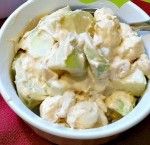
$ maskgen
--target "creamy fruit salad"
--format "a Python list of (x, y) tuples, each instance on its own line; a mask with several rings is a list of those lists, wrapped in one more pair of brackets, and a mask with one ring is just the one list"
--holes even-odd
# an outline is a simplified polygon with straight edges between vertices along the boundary
[(12, 64), (12, 68), (15, 73), (15, 83), (18, 94), (21, 99), (31, 110), (38, 108), (40, 117), (50, 122), (57, 123), (64, 126), (76, 129), (84, 129), (100, 127), (113, 122), (123, 117), (133, 110), (139, 99), (143, 94), (146, 88), (147, 81), (150, 77), (150, 61), (148, 57), (145, 53), (144, 46), (141, 38), (133, 31), (129, 25), (121, 22), (119, 20), (110, 9), (106, 8), (97, 9), (93, 15), (86, 11), (78, 10), (72, 11), (68, 6), (42, 18), (34, 29), (25, 33), (18, 42), (17, 47), (17, 53)]

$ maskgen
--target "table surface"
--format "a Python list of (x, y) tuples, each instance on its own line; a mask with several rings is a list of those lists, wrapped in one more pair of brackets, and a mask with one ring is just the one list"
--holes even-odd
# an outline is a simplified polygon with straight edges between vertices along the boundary
[[(118, 138), (107, 144), (108, 145), (150, 145), (150, 115), (140, 123), (134, 127), (120, 135)], [(1, 105), (5, 106), (9, 111), (10, 109), (10, 115), (11, 115), (17, 120), (17, 124), (21, 125), (20, 132), (24, 134), (28, 140), (28, 143), (32, 145), (42, 145), (40, 144), (47, 145), (53, 145), (53, 144), (41, 138), (34, 133), (20, 118), (16, 115), (15, 114), (6, 104), (2, 98), (1, 96), (0, 99), (0, 105)], [(14, 143), (7, 142), (6, 144), (5, 139), (9, 140), (10, 137), (10, 140), (12, 135), (12, 137), (16, 135), (15, 130), (15, 126), (14, 129), (12, 133), (7, 136), (7, 133), (4, 137), (4, 135), (1, 135), (2, 132), (0, 132), (0, 140), (0, 144), (6, 145), (10, 144), (10, 145)], [(1, 20), (0, 21), (0, 27), (5, 20), (5, 19)], [(2, 120), (4, 119), (5, 121), (5, 113), (2, 114), (4, 115)], [(0, 119), (0, 124), (2, 123)], [(20, 145), (19, 142), (18, 145)], [(19, 139), (18, 137), (17, 139)], [(28, 145), (27, 143), (26, 145)], [(12, 127), (13, 129), (13, 126)]]

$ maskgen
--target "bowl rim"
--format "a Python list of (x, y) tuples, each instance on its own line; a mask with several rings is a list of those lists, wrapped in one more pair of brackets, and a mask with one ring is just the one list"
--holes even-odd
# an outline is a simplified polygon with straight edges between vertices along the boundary
[[(128, 121), (125, 121), (126, 116), (116, 122), (103, 127), (98, 128), (94, 129), (80, 130), (74, 130), (70, 128), (65, 128), (65, 129), (59, 126), (59, 127), (56, 125), (48, 127), (46, 125), (47, 121), (45, 121), (39, 117), (38, 116), (36, 117), (37, 121), (35, 121), (35, 118), (30, 118), (28, 114), (28, 112), (22, 112), (22, 111), (13, 101), (9, 101), (9, 95), (0, 77), (0, 91), (4, 99), (13, 111), (26, 122), (33, 126), (34, 127), (47, 133), (50, 134), (66, 138), (75, 139), (94, 139), (107, 137), (115, 135), (127, 130), (135, 125), (145, 118), (150, 112), (150, 106), (146, 108), (145, 109), (144, 111), (137, 116), (135, 116), (132, 120)], [(9, 23), (13, 17), (17, 14), (23, 9), (35, 1), (33, 0), (29, 0), (23, 4), (11, 14), (4, 24), (0, 30), (0, 42), (2, 37), (2, 36)], [(135, 4), (132, 2), (128, 2), (129, 5), (136, 8), (138, 10), (142, 13), (143, 13), (143, 16), (147, 16), (147, 14), (140, 8)], [(128, 113), (131, 115), (135, 114), (133, 113), (136, 108), (132, 112)], [(109, 129), (107, 131), (107, 129), (109, 125)], [(124, 123), (122, 126), (121, 123)]]

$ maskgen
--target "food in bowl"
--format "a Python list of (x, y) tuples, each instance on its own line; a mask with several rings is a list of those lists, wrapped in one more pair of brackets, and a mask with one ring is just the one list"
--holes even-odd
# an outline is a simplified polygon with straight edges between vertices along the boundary
[(19, 41), (16, 47), (17, 49), (17, 53), (12, 64), (12, 68), (15, 73), (15, 83), (18, 94), (24, 103), (32, 110), (38, 109), (40, 116), (48, 121), (76, 129), (82, 129), (95, 128), (103, 126), (113, 122), (121, 118), (131, 112), (146, 89), (147, 81), (150, 77), (150, 61), (145, 52), (142, 40), (127, 24), (121, 23), (111, 10), (107, 8), (102, 8), (95, 11), (94, 16), (88, 12), (80, 10), (72, 11), (68, 6), (42, 18), (34, 29), (25, 33)]

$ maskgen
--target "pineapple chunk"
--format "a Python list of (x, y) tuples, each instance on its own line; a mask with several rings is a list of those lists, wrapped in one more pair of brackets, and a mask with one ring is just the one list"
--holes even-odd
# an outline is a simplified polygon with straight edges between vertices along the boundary
[(84, 54), (78, 52), (74, 50), (68, 57), (66, 61), (65, 62), (66, 70), (67, 70), (72, 74), (76, 76), (79, 76), (77, 75), (81, 76), (86, 73), (85, 72), (86, 68), (85, 70), (86, 65), (85, 58)]
[(73, 32), (79, 34), (84, 32), (88, 32), (91, 27), (94, 23), (94, 18), (89, 12), (78, 10), (74, 11), (70, 11), (63, 17), (61, 22), (62, 28), (63, 28), (68, 31), (71, 32)]
[(138, 69), (136, 69), (133, 73), (123, 79), (114, 80), (113, 83), (113, 84), (117, 90), (122, 90), (130, 93), (134, 96), (141, 96), (143, 93), (146, 87), (147, 81), (146, 83), (146, 79), (142, 71)]
[(76, 49), (77, 45), (76, 35), (72, 33), (69, 33), (67, 37), (63, 40), (60, 43), (58, 47), (51, 50), (51, 53), (49, 57), (48, 58), (48, 64), (47, 64), (50, 69), (57, 70), (61, 70), (66, 71), (73, 75), (77, 76), (81, 76), (85, 74), (86, 68), (85, 70), (86, 64), (85, 57), (83, 53), (78, 51), (78, 49)]
[(121, 91), (118, 91), (114, 92), (111, 96), (106, 99), (106, 104), (108, 108), (122, 115), (123, 116), (127, 115), (128, 113), (132, 111), (135, 105), (136, 99), (131, 95), (125, 92)]
[(51, 49), (54, 43), (54, 39), (46, 32), (42, 31), (44, 30), (40, 30), (36, 28), (31, 31), (25, 34), (21, 40), (19, 44), (19, 47), (23, 49), (23, 50), (27, 50), (28, 53), (35, 58), (44, 57), (48, 56), (49, 54), (50, 56), (51, 50)]
[(104, 75), (105, 76), (104, 74), (106, 74), (109, 68), (109, 64), (108, 60), (95, 49), (91, 42), (92, 41), (90, 36), (86, 35), (84, 36), (85, 41), (84, 52), (90, 65), (91, 69), (93, 73), (96, 77), (97, 78), (99, 79), (100, 78)]

